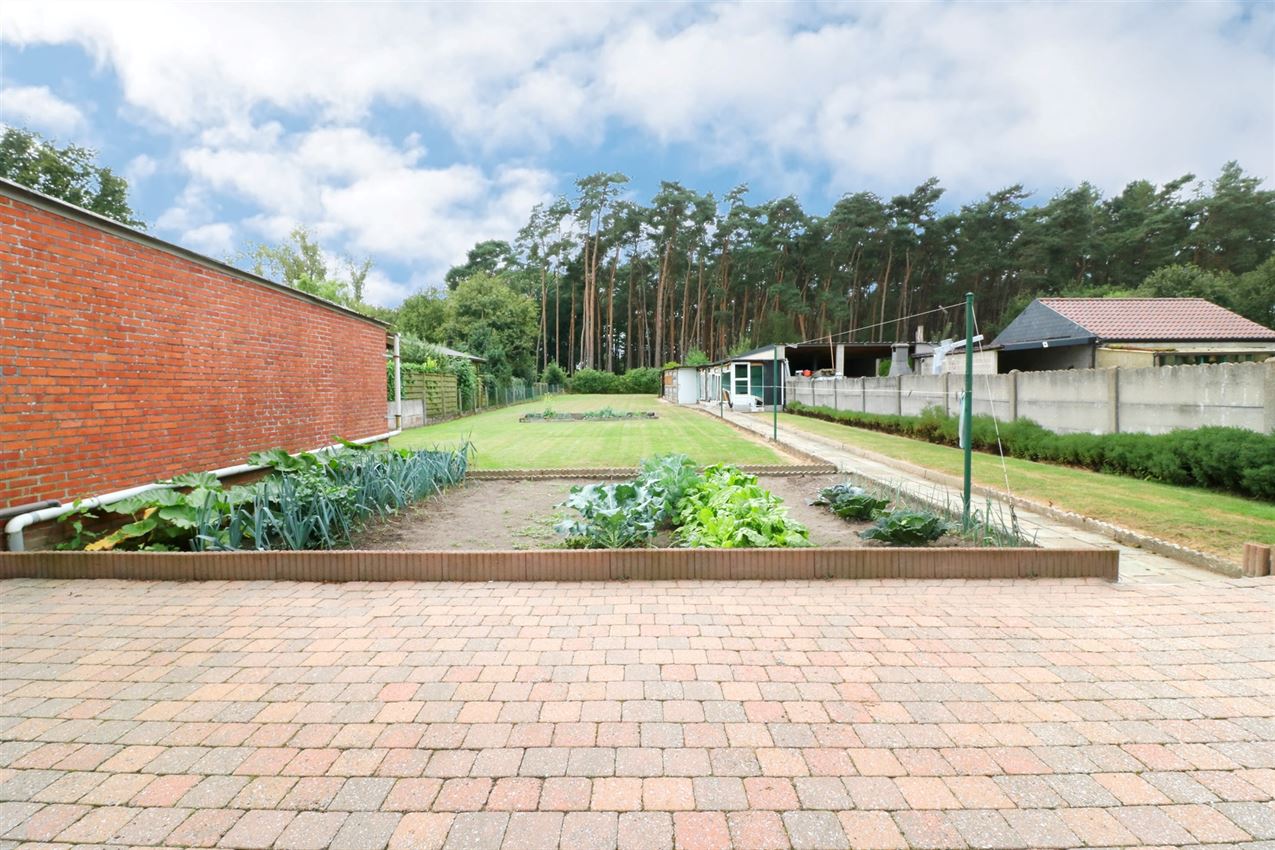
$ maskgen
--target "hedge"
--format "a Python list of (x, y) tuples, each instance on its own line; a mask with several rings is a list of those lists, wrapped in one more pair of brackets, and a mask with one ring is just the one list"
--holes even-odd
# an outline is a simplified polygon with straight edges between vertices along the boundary
[(649, 367), (631, 369), (620, 375), (605, 371), (590, 369), (580, 369), (568, 381), (567, 387), (570, 392), (584, 394), (630, 394), (659, 395), (661, 388), (661, 370)]
[[(1095, 471), (1179, 485), (1217, 489), (1275, 502), (1275, 434), (1263, 434), (1239, 428), (1217, 427), (1177, 430), (1162, 434), (1058, 434), (1028, 419), (1000, 423), (1000, 439), (1006, 456), (1089, 469)], [(915, 416), (843, 411), (791, 402), (785, 408), (792, 413), (856, 427), (886, 432), (950, 446), (958, 445), (959, 418), (932, 407)], [(971, 426), (973, 449), (997, 454), (996, 425), (990, 416), (974, 416)]]

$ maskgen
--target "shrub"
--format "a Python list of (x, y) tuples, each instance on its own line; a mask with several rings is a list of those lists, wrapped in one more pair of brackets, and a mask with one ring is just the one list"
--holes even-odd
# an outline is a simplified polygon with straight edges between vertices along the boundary
[[(999, 424), (1000, 441), (1006, 455), (1029, 460), (1082, 467), (1095, 471), (1179, 485), (1218, 489), (1275, 502), (1275, 434), (1263, 434), (1239, 428), (1209, 427), (1173, 431), (1163, 434), (1057, 434), (1026, 418)], [(786, 409), (793, 413), (842, 424), (906, 436), (944, 445), (958, 446), (959, 419), (933, 407), (913, 416), (842, 411), (790, 402)], [(971, 444), (975, 450), (997, 453), (997, 425), (989, 416), (975, 416), (971, 424)]]
[(563, 369), (555, 362), (550, 362), (544, 369), (541, 376), (541, 382), (553, 386), (565, 386), (567, 382), (567, 377)]
[(621, 378), (621, 392), (648, 395), (658, 395), (661, 390), (662, 373), (659, 369), (647, 367), (629, 369)]
[(605, 394), (620, 392), (617, 388), (620, 378), (612, 373), (591, 369), (581, 369), (574, 373), (570, 378), (567, 385), (570, 392), (585, 394)]
[(570, 378), (567, 385), (570, 392), (582, 394), (633, 394), (658, 395), (661, 387), (661, 370), (649, 367), (631, 369), (622, 375), (596, 369), (581, 369)]

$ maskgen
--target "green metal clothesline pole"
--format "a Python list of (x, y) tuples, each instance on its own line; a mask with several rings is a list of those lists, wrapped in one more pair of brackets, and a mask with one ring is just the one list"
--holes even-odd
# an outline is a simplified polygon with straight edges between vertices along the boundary
[(963, 398), (960, 434), (961, 442), (964, 452), (963, 503), (963, 529), (968, 530), (971, 524), (972, 430), (973, 366), (973, 339), (974, 333), (973, 302), (974, 296), (972, 292), (967, 292), (965, 302), (966, 335), (965, 348), (965, 382)]

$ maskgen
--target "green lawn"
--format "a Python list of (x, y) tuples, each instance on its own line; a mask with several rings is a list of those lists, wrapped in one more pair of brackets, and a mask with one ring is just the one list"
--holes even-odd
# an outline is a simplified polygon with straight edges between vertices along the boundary
[[(1018, 495), (1239, 562), (1244, 542), (1275, 543), (1275, 505), (1197, 488), (1181, 487), (1011, 458), (1005, 459), (1012, 490)], [(963, 471), (961, 450), (902, 437), (789, 414), (781, 414), (781, 424), (959, 477)], [(977, 452), (973, 456), (973, 477), (976, 484), (1002, 489), (1005, 483), (999, 457)]]
[[(528, 469), (574, 467), (612, 467), (635, 466), (645, 457), (670, 453), (685, 453), (698, 463), (778, 464), (792, 462), (763, 444), (746, 437), (727, 424), (715, 421), (696, 411), (661, 403), (652, 397), (636, 395), (562, 395), (406, 431), (391, 440), (391, 446), (416, 448), (456, 444), (468, 438), (476, 449), (475, 465), (479, 468), (505, 468)], [(655, 410), (660, 418), (628, 421), (518, 422), (521, 415), (550, 407), (557, 412), (584, 412), (608, 407), (618, 410)]]

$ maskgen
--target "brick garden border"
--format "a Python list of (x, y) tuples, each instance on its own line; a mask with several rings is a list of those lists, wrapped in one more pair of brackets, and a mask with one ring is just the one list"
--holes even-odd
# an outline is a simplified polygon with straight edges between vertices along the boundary
[(0, 578), (171, 580), (281, 580), (327, 582), (368, 581), (522, 581), (892, 579), (1118, 578), (1118, 549), (870, 548), (746, 549), (543, 550), (472, 552), (414, 551), (350, 551), (171, 553), (120, 552), (100, 553), (49, 551), (0, 554)]

